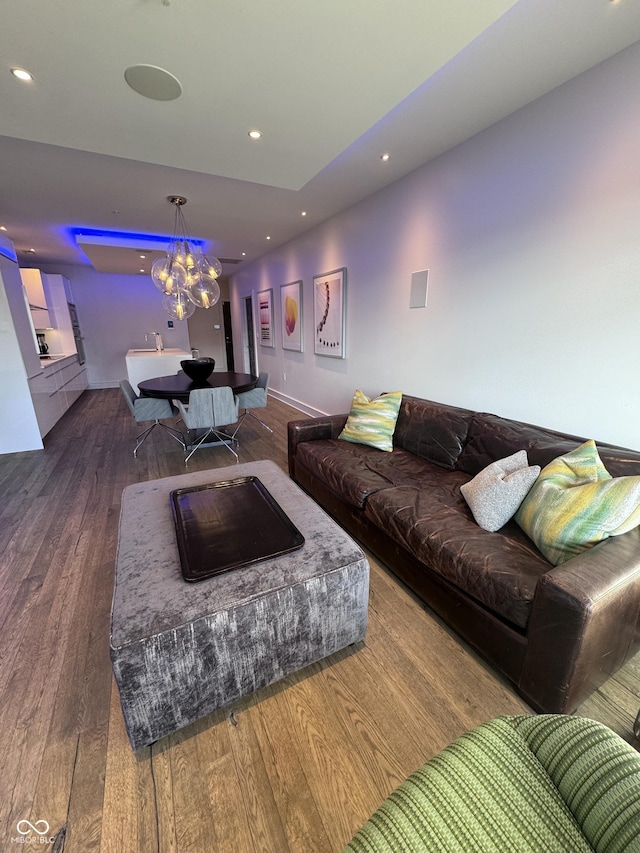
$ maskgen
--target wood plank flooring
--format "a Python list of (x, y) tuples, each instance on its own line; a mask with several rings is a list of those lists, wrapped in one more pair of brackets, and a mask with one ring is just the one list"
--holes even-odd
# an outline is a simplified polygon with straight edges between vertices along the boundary
[[(17, 822), (47, 820), (51, 843), (37, 848), (64, 851), (187, 853), (251, 851), (281, 853), (325, 853), (340, 850), (386, 795), (415, 768), (471, 726), (497, 715), (530, 711), (513, 690), (421, 604), (381, 565), (371, 557), (370, 623), (366, 640), (134, 754), (127, 740), (109, 658), (109, 621), (120, 497), (126, 484), (185, 472), (180, 446), (158, 429), (132, 458), (137, 428), (118, 389), (86, 392), (46, 438), (44, 451), (0, 456), (0, 851), (16, 850)], [(633, 744), (632, 723), (640, 702), (640, 655), (578, 709), (585, 715), (605, 722)], [(241, 463), (270, 457), (286, 471), (286, 422), (302, 415), (272, 398), (263, 414), (273, 435), (248, 418), (239, 434)], [(227, 466), (235, 460), (224, 447), (199, 450), (190, 462), (188, 471)]]

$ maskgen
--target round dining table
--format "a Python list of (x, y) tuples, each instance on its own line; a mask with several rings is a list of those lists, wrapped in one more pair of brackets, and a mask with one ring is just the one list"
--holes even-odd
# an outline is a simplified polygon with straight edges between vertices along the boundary
[(195, 389), (210, 387), (214, 388), (230, 386), (235, 395), (250, 390), (255, 387), (259, 377), (251, 374), (221, 371), (212, 373), (207, 380), (196, 382), (192, 381), (183, 371), (176, 374), (148, 379), (138, 383), (138, 388), (141, 396), (168, 399), (176, 399), (187, 403), (190, 392)]

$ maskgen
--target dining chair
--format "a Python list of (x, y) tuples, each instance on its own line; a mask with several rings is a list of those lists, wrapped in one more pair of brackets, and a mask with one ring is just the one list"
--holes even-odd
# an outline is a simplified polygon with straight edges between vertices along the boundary
[(249, 391), (243, 392), (238, 395), (238, 403), (239, 409), (245, 409), (232, 435), (234, 437), (240, 428), (245, 418), (249, 415), (259, 422), (262, 426), (270, 432), (274, 432), (271, 428), (256, 416), (251, 410), (259, 408), (265, 408), (267, 405), (268, 389), (270, 374), (266, 372), (261, 372), (255, 387)]
[(168, 399), (137, 396), (128, 380), (122, 380), (119, 384), (124, 397), (136, 422), (140, 423), (152, 420), (152, 424), (137, 437), (137, 442), (133, 452), (134, 457), (137, 457), (137, 451), (156, 426), (160, 426), (186, 450), (186, 446), (183, 435), (180, 431), (161, 422), (161, 419), (171, 419), (177, 414), (177, 410)]
[(233, 436), (221, 431), (221, 427), (235, 423), (238, 419), (238, 399), (233, 393), (232, 388), (228, 387), (211, 388), (211, 387), (195, 389), (190, 392), (188, 406), (178, 400), (173, 401), (189, 430), (206, 430), (203, 434), (198, 436), (185, 459), (185, 465), (194, 453), (203, 445), (207, 438), (212, 436), (221, 443), (238, 459), (238, 455), (232, 446)]

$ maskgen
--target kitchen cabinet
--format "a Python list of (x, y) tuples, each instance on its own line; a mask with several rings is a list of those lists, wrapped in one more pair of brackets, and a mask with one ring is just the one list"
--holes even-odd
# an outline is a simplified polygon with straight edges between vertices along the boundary
[[(79, 348), (70, 312), (68, 297), (71, 293), (70, 285), (66, 278), (58, 274), (45, 274), (36, 269), (24, 269), (20, 271), (29, 304), (32, 322), (40, 344), (46, 344), (45, 348), (39, 347), (40, 351), (52, 355), (67, 355), (77, 352)], [(43, 309), (33, 306), (44, 306)]]
[(55, 332), (48, 334), (47, 338), (50, 343), (50, 350), (52, 354), (56, 352), (67, 354), (77, 352), (69, 306), (68, 292), (70, 293), (69, 281), (61, 275), (55, 274), (45, 274), (44, 278), (46, 299), (50, 314), (55, 318)]
[(3, 415), (0, 421), (0, 454), (4, 454), (42, 449), (42, 442), (28, 383), (28, 375), (40, 370), (34, 339), (14, 249), (10, 241), (0, 234), (0, 384), (3, 394)]
[(79, 364), (77, 355), (72, 355), (48, 361), (39, 374), (29, 379), (29, 386), (42, 438), (46, 435), (88, 386), (86, 370), (83, 366)]
[(52, 428), (62, 416), (63, 412), (62, 405), (62, 399), (57, 393), (56, 379), (54, 374), (48, 373), (43, 369), (41, 373), (29, 379), (29, 385), (40, 433), (43, 438)]
[(63, 367), (57, 374), (57, 379), (58, 393), (63, 395), (63, 413), (68, 410), (88, 386), (87, 374), (86, 370), (78, 361), (77, 356), (73, 356), (69, 359), (66, 359)]
[(28, 300), (32, 318), (35, 329), (49, 329), (55, 327), (55, 319), (49, 309), (45, 293), (43, 277), (40, 271), (36, 269), (21, 269), (20, 273), (23, 284), (27, 292)]
[[(0, 233), (0, 384), (3, 391), (4, 415), (0, 422), (0, 454), (43, 449), (42, 439), (88, 386), (86, 369), (79, 363), (74, 347), (66, 351), (60, 349), (72, 336), (65, 338), (55, 330), (51, 333), (58, 356), (42, 362), (38, 356), (26, 289), (21, 273), (25, 272), (27, 281), (44, 281), (54, 295), (53, 304), (68, 312), (63, 276), (40, 276), (39, 271), (19, 270), (15, 250), (11, 242)], [(54, 297), (56, 292), (60, 295), (57, 304)]]

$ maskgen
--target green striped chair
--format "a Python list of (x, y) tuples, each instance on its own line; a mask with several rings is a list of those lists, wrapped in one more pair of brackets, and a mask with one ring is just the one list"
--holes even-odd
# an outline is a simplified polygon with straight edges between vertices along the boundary
[(640, 849), (640, 754), (607, 727), (585, 718), (559, 715), (501, 717), (481, 725), (463, 735), (410, 776), (387, 799), (344, 849), (353, 853), (537, 853), (579, 853), (592, 850), (601, 853), (638, 853)]

